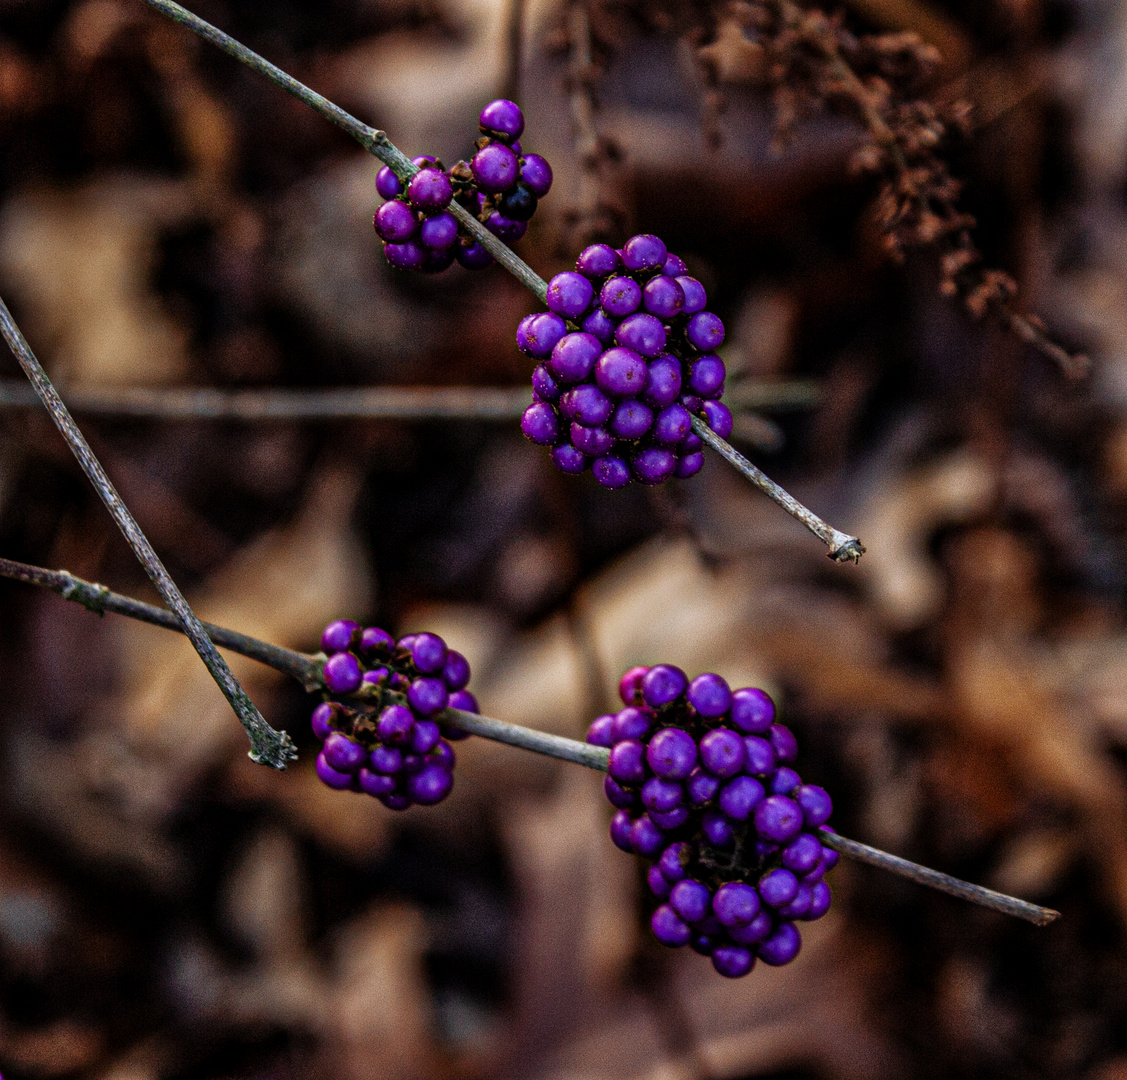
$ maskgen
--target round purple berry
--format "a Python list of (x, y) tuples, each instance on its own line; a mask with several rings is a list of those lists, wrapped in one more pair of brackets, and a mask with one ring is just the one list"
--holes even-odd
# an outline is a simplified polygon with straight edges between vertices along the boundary
[(504, 192), (516, 183), (519, 172), (518, 158), (509, 147), (501, 143), (491, 143), (477, 152), (472, 159), (471, 168), (476, 181), (481, 190), (493, 194)]
[(683, 260), (679, 257), (669, 252), (663, 265), (662, 271), (666, 276), (675, 277), (683, 275), (687, 272), (687, 267)]
[(520, 177), (522, 182), (527, 185), (538, 198), (544, 197), (550, 189), (553, 181), (553, 173), (550, 165), (546, 159), (540, 155), (534, 154), (528, 154), (523, 157), (520, 166)]
[(759, 688), (740, 688), (733, 693), (730, 718), (733, 725), (745, 733), (759, 735), (768, 731), (774, 721), (775, 713), (775, 706), (769, 695)]
[(686, 338), (691, 346), (701, 352), (713, 352), (722, 344), (725, 334), (723, 323), (718, 316), (710, 312), (700, 311), (690, 317), (686, 330)]
[(798, 804), (786, 796), (772, 795), (764, 799), (755, 807), (755, 823), (756, 831), (762, 839), (779, 844), (788, 844), (797, 837), (803, 826), (802, 812)]
[(688, 923), (698, 923), (709, 913), (712, 898), (709, 889), (701, 882), (689, 877), (676, 883), (671, 890), (670, 904), (675, 912)]
[(624, 487), (630, 483), (631, 475), (628, 464), (621, 458), (609, 455), (605, 455), (596, 459), (592, 465), (592, 472), (599, 485), (612, 490)]
[(601, 307), (597, 307), (585, 316), (580, 324), (582, 330), (595, 336), (604, 345), (610, 345), (613, 341), (617, 323), (609, 317)]
[(769, 728), (767, 736), (779, 761), (788, 763), (796, 760), (798, 753), (798, 747), (797, 742), (792, 732), (782, 724), (775, 723)]
[(697, 761), (697, 746), (691, 735), (679, 728), (664, 728), (656, 733), (651, 739), (646, 749), (646, 760), (655, 774), (670, 780), (681, 780), (687, 778)]
[(650, 279), (643, 289), (643, 306), (646, 311), (663, 320), (671, 319), (683, 309), (685, 299), (682, 287), (671, 277), (660, 274)]
[(781, 860), (784, 867), (799, 875), (808, 873), (821, 864), (822, 847), (817, 838), (808, 833), (802, 833), (794, 841), (783, 850)]
[(600, 306), (613, 318), (620, 319), (637, 312), (642, 300), (642, 289), (631, 277), (615, 276), (607, 280), (601, 288), (599, 296)]
[(412, 751), (417, 754), (428, 754), (438, 743), (441, 737), (441, 732), (437, 723), (431, 720), (419, 719), (416, 723), (410, 746)]
[(662, 852), (657, 865), (663, 875), (670, 884), (675, 884), (686, 877), (687, 868), (692, 860), (693, 852), (691, 845), (683, 841), (679, 841), (670, 845)]
[(522, 413), (521, 429), (526, 438), (540, 445), (553, 445), (560, 441), (559, 421), (555, 410), (551, 405), (544, 403), (534, 403)]
[(772, 773), (776, 767), (776, 758), (770, 743), (765, 739), (758, 736), (744, 736), (745, 754), (745, 769), (749, 774), (765, 776)]
[(732, 703), (732, 695), (727, 682), (721, 676), (711, 673), (705, 673), (696, 677), (689, 685), (687, 691), (688, 700), (700, 715), (709, 718), (717, 718), (728, 712)]
[(702, 453), (696, 452), (687, 454), (679, 458), (673, 474), (677, 479), (689, 479), (703, 469), (704, 457)]
[(676, 457), (671, 451), (657, 446), (645, 448), (635, 455), (632, 461), (633, 472), (638, 481), (645, 485), (656, 485), (668, 479), (673, 473), (676, 466)]
[(646, 757), (646, 749), (639, 740), (624, 740), (615, 744), (611, 750), (608, 767), (609, 775), (621, 784), (638, 784), (643, 782), (646, 777), (645, 761)]
[(615, 846), (628, 853), (633, 853), (630, 837), (631, 830), (634, 822), (632, 815), (627, 810), (621, 809), (613, 815), (610, 824), (610, 837)]
[(639, 401), (626, 399), (617, 406), (608, 427), (613, 434), (622, 440), (634, 440), (640, 438), (651, 428), (653, 421), (653, 412)]
[(411, 647), (411, 658), (417, 670), (424, 674), (433, 674), (442, 670), (446, 663), (448, 655), (448, 649), (442, 638), (437, 635), (427, 632), (417, 633)]
[(395, 639), (388, 632), (378, 627), (367, 627), (362, 632), (359, 647), (362, 652), (389, 655), (395, 648)]
[(494, 263), (494, 258), (482, 244), (476, 241), (459, 243), (455, 250), (455, 256), (460, 265), (469, 270), (477, 270), (486, 268)]
[(737, 776), (724, 785), (719, 794), (718, 805), (725, 815), (735, 821), (746, 821), (764, 798), (765, 792), (761, 783), (750, 776)]
[(658, 867), (655, 863), (649, 867), (646, 875), (647, 885), (651, 893), (658, 899), (663, 901), (668, 899), (671, 888), (670, 884), (661, 873)]
[(707, 303), (706, 291), (699, 281), (691, 276), (680, 275), (675, 278), (682, 288), (685, 298), (682, 314), (692, 315), (702, 311)]
[(417, 270), (422, 268), (427, 253), (422, 247), (412, 241), (398, 244), (386, 244), (384, 248), (384, 254), (388, 264), (397, 269), (408, 270)]
[(811, 885), (799, 882), (796, 894), (793, 900), (778, 909), (777, 913), (780, 918), (789, 920), (804, 919), (807, 915), (811, 906), (813, 897)]
[(665, 843), (665, 838), (661, 829), (644, 813), (633, 823), (630, 830), (630, 842), (633, 852), (644, 857), (655, 857)]
[(658, 708), (673, 701), (684, 693), (688, 681), (684, 672), (674, 665), (661, 664), (651, 667), (641, 679), (641, 689), (643, 698), (646, 704), (653, 708)]
[(507, 99), (497, 99), (486, 105), (482, 110), (479, 117), (479, 128), (485, 134), (505, 139), (506, 141), (518, 139), (524, 130), (525, 123), (522, 111), (517, 104)]
[(381, 239), (390, 244), (400, 244), (412, 238), (418, 226), (416, 217), (412, 210), (401, 201), (395, 200), (382, 204), (375, 213), (374, 226)]
[(403, 184), (389, 166), (384, 166), (378, 171), (376, 179), (376, 189), (381, 198), (388, 200), (393, 199), (403, 191)]
[(688, 944), (692, 936), (692, 932), (689, 926), (684, 922), (670, 905), (666, 903), (661, 905), (656, 909), (651, 918), (651, 928), (655, 937), (661, 944), (675, 948)]
[(589, 459), (578, 449), (568, 444), (564, 444), (555, 448), (551, 453), (552, 461), (560, 471), (570, 475), (578, 475), (586, 469)]
[(550, 371), (561, 383), (570, 384), (582, 382), (590, 373), (603, 353), (602, 345), (594, 335), (583, 332), (573, 332), (561, 337), (553, 348), (547, 365)]
[(356, 785), (361, 792), (377, 798), (392, 794), (398, 785), (395, 777), (374, 772), (366, 768), (360, 768), (355, 777)]
[(453, 194), (450, 180), (444, 172), (436, 168), (421, 168), (409, 181), (407, 187), (407, 195), (412, 207), (425, 213), (434, 213), (444, 208), (450, 200)]
[(535, 401), (543, 402), (553, 402), (557, 401), (561, 391), (560, 386), (544, 364), (539, 364), (533, 371), (531, 382)]
[(642, 272), (660, 269), (665, 263), (668, 253), (665, 244), (658, 237), (651, 234), (640, 234), (627, 240), (622, 249), (622, 260), (625, 267), (632, 272)]
[(559, 341), (568, 333), (565, 321), (558, 315), (552, 312), (543, 312), (531, 317), (531, 321), (525, 325), (524, 342), (522, 347), (518, 336), (518, 344), (522, 350), (535, 357), (546, 357), (550, 355)]
[(369, 755), (368, 766), (372, 772), (388, 775), (394, 775), (402, 769), (403, 757), (401, 750), (395, 747), (380, 744), (373, 748)]
[(527, 231), (527, 222), (509, 218), (498, 212), (493, 212), (485, 221), (485, 228), (504, 243), (511, 244), (521, 239)]
[(562, 395), (560, 405), (566, 415), (586, 426), (597, 426), (603, 423), (610, 417), (613, 406), (609, 398), (596, 386), (587, 383), (575, 387)]
[(367, 761), (368, 755), (364, 747), (339, 731), (333, 731), (326, 737), (322, 753), (327, 763), (338, 772), (354, 773)]
[(407, 693), (408, 703), (414, 712), (424, 717), (431, 716), (445, 709), (449, 701), (449, 692), (441, 679), (433, 677), (421, 677), (412, 681)]
[(321, 643), (322, 650), (329, 654), (346, 651), (352, 648), (358, 641), (361, 630), (359, 624), (352, 620), (337, 620), (327, 625), (322, 634)]
[(801, 808), (806, 826), (813, 828), (824, 824), (832, 814), (832, 802), (830, 797), (824, 789), (816, 785), (802, 785), (795, 789), (791, 795)]
[(410, 709), (401, 705), (390, 705), (383, 709), (377, 722), (377, 733), (382, 742), (388, 744), (403, 745), (408, 744), (414, 731), (415, 718)]
[(727, 882), (718, 888), (713, 899), (713, 910), (720, 922), (727, 928), (748, 926), (759, 912), (761, 907), (760, 896), (752, 886), (742, 882)]
[(782, 765), (775, 773), (771, 780), (770, 789), (772, 794), (783, 795), (790, 795), (801, 783), (801, 779), (794, 770)]
[(351, 787), (353, 776), (348, 772), (341, 772), (333, 768), (326, 760), (323, 750), (317, 757), (315, 764), (315, 770), (319, 779), (329, 787), (338, 790), (343, 790)]
[(604, 779), (604, 793), (609, 802), (618, 809), (628, 809), (636, 806), (637, 798), (633, 793), (620, 786), (611, 776), (607, 775)]
[[(666, 332), (660, 320), (651, 314), (637, 313), (626, 317), (618, 326), (615, 337), (616, 342), (627, 349), (631, 349), (645, 357), (655, 357), (664, 350), (666, 343)], [(639, 392), (645, 382), (640, 382), (638, 388)]]
[(498, 211), (504, 216), (512, 220), (523, 222), (528, 222), (534, 216), (538, 203), (537, 196), (526, 183), (520, 182), (497, 198), (496, 203)]
[(647, 710), (633, 706), (627, 706), (614, 715), (611, 731), (614, 743), (629, 739), (641, 740), (649, 733), (653, 726), (653, 715)]
[(581, 274), (571, 271), (556, 274), (548, 283), (545, 302), (549, 309), (568, 319), (575, 319), (582, 315), (590, 305), (595, 294), (590, 281)]
[(747, 926), (729, 928), (728, 932), (732, 940), (742, 945), (753, 945), (767, 938), (772, 932), (775, 926), (775, 920), (770, 910), (763, 908), (752, 920)]
[(600, 459), (613, 448), (615, 440), (607, 431), (599, 427), (588, 427), (578, 422), (573, 422), (570, 427), (570, 440), (572, 445), (588, 457)]
[(331, 693), (340, 694), (349, 694), (358, 689), (361, 683), (362, 675), (358, 660), (352, 653), (343, 652), (332, 655), (324, 664), (323, 673), (324, 684)]
[(641, 681), (650, 668), (638, 665), (630, 668), (621, 677), (618, 689), (620, 699), (627, 706), (636, 705), (641, 691)]
[(599, 243), (588, 246), (582, 251), (577, 260), (575, 269), (586, 277), (597, 280), (605, 278), (612, 274), (620, 267), (621, 263), (617, 252), (607, 244)]
[(684, 789), (679, 783), (657, 776), (653, 776), (643, 784), (641, 795), (642, 801), (648, 810), (661, 814), (672, 811), (682, 804), (684, 797)]
[(435, 805), (448, 795), (453, 785), (453, 773), (437, 764), (429, 764), (407, 779), (407, 794), (419, 805)]
[(657, 408), (665, 408), (676, 402), (681, 390), (682, 378), (680, 362), (668, 354), (662, 354), (654, 359), (648, 364), (646, 381), (642, 397), (646, 403)]
[(706, 733), (699, 742), (701, 765), (715, 776), (725, 778), (734, 776), (743, 768), (745, 757), (745, 750), (742, 737), (729, 729), (719, 728)]
[(686, 788), (690, 804), (699, 807), (707, 804), (715, 797), (719, 790), (721, 783), (720, 779), (710, 774), (703, 769), (698, 767), (690, 775), (686, 783)]
[(791, 902), (797, 894), (799, 884), (795, 875), (787, 869), (779, 868), (770, 871), (762, 876), (758, 884), (758, 890), (760, 897), (764, 903), (773, 908), (780, 908)]
[(713, 811), (709, 811), (702, 815), (701, 824), (702, 832), (705, 838), (711, 845), (723, 848), (728, 846), (734, 841), (734, 831), (730, 820), (724, 814)]
[(734, 422), (731, 412), (724, 404), (718, 401), (709, 400), (703, 402), (703, 407), (704, 418), (709, 427), (722, 439), (728, 438), (732, 431)]
[(594, 364), (595, 379), (599, 387), (610, 396), (618, 398), (632, 397), (640, 393), (644, 386), (647, 374), (647, 367), (645, 362), (637, 352), (629, 348), (617, 347), (601, 352)]
[(452, 247), (458, 239), (458, 224), (453, 215), (443, 212), (427, 218), (420, 225), (419, 236), (422, 246), (432, 251), (444, 251)]
[(655, 825), (666, 831), (673, 831), (681, 827), (688, 820), (689, 810), (682, 806), (666, 812), (649, 811), (649, 815)]
[(313, 711), (311, 718), (311, 725), (313, 732), (318, 739), (324, 741), (335, 729), (335, 725), (340, 713), (340, 706), (335, 703), (324, 702), (318, 705)]
[(678, 445), (691, 430), (691, 417), (687, 410), (679, 404), (674, 403), (661, 411), (655, 419), (653, 430), (653, 438), (657, 443), (669, 447)]
[(719, 974), (728, 978), (740, 978), (747, 975), (752, 969), (756, 959), (748, 949), (737, 945), (719, 945), (714, 948), (711, 958), (712, 965)]
[(828, 885), (823, 882), (815, 884), (811, 887), (812, 896), (810, 907), (805, 916), (806, 921), (814, 921), (822, 917), (829, 909), (831, 902), (831, 893)]
[(442, 670), (442, 678), (447, 687), (451, 692), (463, 689), (467, 685), (471, 675), (469, 663), (463, 655), (455, 650), (448, 650), (446, 660)]
[(797, 929), (792, 923), (784, 922), (778, 926), (770, 936), (756, 947), (757, 954), (762, 961), (771, 966), (781, 966), (793, 960), (799, 953), (801, 946), (801, 937)]
[(726, 371), (724, 363), (719, 357), (709, 354), (699, 358), (692, 364), (686, 389), (701, 397), (707, 399), (719, 396), (724, 386)]

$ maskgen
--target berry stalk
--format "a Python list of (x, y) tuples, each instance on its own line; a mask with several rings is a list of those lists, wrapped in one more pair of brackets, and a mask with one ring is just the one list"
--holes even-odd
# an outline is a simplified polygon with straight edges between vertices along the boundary
[[(368, 126), (227, 34), (171, 0), (142, 0), (149, 6), (219, 47), (236, 59), (258, 72), (344, 130), (387, 166), (406, 184), (420, 169), (388, 139), (385, 132)], [(722, 455), (752, 481), (769, 497), (803, 524), (830, 547), (830, 557), (839, 562), (847, 559), (857, 562), (865, 549), (857, 539), (832, 528), (773, 482), (762, 483), (735, 462), (743, 457), (718, 436), (717, 441), (709, 440), (709, 445), (716, 449), (723, 445)], [(511, 273), (543, 303), (547, 301), (547, 283), (508, 247), (492, 234), (467, 210), (452, 199), (446, 208), (464, 230), (475, 238), (498, 263)], [(765, 476), (748, 464), (748, 468), (766, 480)]]
[[(1059, 917), (1059, 912), (978, 886), (822, 829), (820, 843), (848, 857), (885, 869), (908, 879), (968, 901), (1045, 927)], [(184, 628), (170, 612), (121, 595), (62, 571), (54, 571), (0, 558), (0, 576), (43, 587), (100, 614), (109, 611), (182, 633)], [(608, 769), (610, 750), (448, 707), (441, 715), (442, 722), (461, 731), (604, 772)], [(295, 677), (308, 691), (322, 687), (325, 656), (304, 654), (255, 639), (221, 627), (205, 624), (215, 643)]]
[(298, 755), (288, 734), (276, 730), (268, 724), (226, 664), (133, 516), (118, 494), (2, 300), (0, 300), (0, 331), (80, 465), (165, 602), (174, 613), (179, 627), (187, 636), (244, 727), (251, 742), (250, 756), (253, 761), (281, 770)]

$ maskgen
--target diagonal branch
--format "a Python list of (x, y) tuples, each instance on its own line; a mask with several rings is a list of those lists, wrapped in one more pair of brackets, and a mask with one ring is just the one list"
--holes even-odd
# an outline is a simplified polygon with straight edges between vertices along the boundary
[(0, 299), (0, 331), (92, 484), (165, 602), (171, 609), (179, 626), (188, 637), (246, 730), (251, 742), (250, 757), (256, 762), (280, 769), (297, 754), (288, 734), (273, 729), (264, 719), (222, 658), (132, 515), (121, 499), (12, 317), (4, 302)]
[[(842, 854), (979, 905), (1044, 926), (1056, 920), (1060, 913), (953, 877), (845, 837), (823, 827), (822, 842)], [(182, 627), (169, 612), (112, 592), (100, 585), (84, 581), (67, 572), (49, 570), (0, 558), (0, 576), (47, 588), (100, 614), (109, 611), (182, 632)], [(443, 722), (472, 734), (597, 770), (606, 772), (610, 751), (596, 746), (460, 710), (448, 709), (442, 714)], [(221, 627), (207, 627), (215, 642), (290, 675), (312, 691), (322, 686), (323, 654), (309, 655), (276, 646)]]
[[(388, 138), (383, 131), (371, 128), (244, 45), (172, 0), (142, 0), (149, 6), (219, 47), (297, 98), (341, 128), (392, 169), (401, 180), (407, 181), (419, 170)], [(484, 246), (500, 264), (544, 302), (548, 284), (509, 248), (485, 229), (479, 221), (457, 202), (451, 201), (447, 207), (462, 227)], [(829, 555), (836, 561), (858, 561), (865, 549), (858, 539), (835, 530), (771, 482), (766, 485), (757, 483), (761, 490), (831, 547)], [(715, 436), (708, 442), (713, 449), (726, 448), (722, 455), (732, 464), (741, 456), (723, 440)], [(745, 476), (753, 477), (741, 468)]]

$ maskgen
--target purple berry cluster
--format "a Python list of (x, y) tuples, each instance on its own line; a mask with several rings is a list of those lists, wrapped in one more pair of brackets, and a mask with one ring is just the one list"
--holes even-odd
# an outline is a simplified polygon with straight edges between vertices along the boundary
[(479, 117), (480, 138), (475, 143), (476, 152), (470, 163), (461, 161), (447, 171), (438, 159), (425, 155), (412, 160), (419, 170), (406, 185), (385, 165), (376, 178), (377, 193), (387, 201), (375, 213), (374, 226), (384, 245), (385, 257), (393, 267), (433, 273), (447, 269), (455, 259), (467, 269), (480, 269), (493, 264), (493, 257), (472, 237), (460, 233), (457, 219), (446, 209), (452, 197), (481, 221), (487, 229), (507, 244), (522, 238), (541, 198), (548, 193), (553, 179), (550, 165), (541, 155), (523, 153), (519, 139), (525, 123), (521, 109), (513, 102), (501, 98), (486, 105)]
[(546, 301), (549, 311), (528, 316), (518, 325), (517, 347), (540, 362), (532, 376), (534, 400), (521, 419), (522, 432), (533, 442), (550, 447), (553, 461), (564, 473), (579, 474), (590, 466), (597, 481), (606, 488), (622, 488), (634, 480), (647, 485), (694, 475), (703, 466), (702, 441), (691, 429), (692, 414), (700, 415), (712, 430), (725, 439), (732, 432), (732, 414), (719, 400), (724, 390), (725, 364), (715, 353), (725, 337), (723, 322), (706, 308), (706, 290), (657, 236), (644, 234), (631, 237), (619, 251), (605, 244), (594, 244), (580, 253), (575, 270), (557, 274), (548, 284)]
[(311, 720), (314, 733), (324, 744), (315, 764), (318, 777), (330, 788), (361, 792), (377, 798), (390, 809), (403, 810), (414, 804), (434, 805), (452, 790), (455, 755), (448, 741), (467, 737), (435, 719), (447, 706), (470, 712), (479, 710), (474, 696), (465, 689), (471, 676), (468, 661), (435, 634), (423, 632), (396, 639), (378, 627), (363, 628), (351, 620), (337, 620), (324, 629), (321, 645), (327, 656), (323, 670), (324, 685), (329, 695), (351, 697), (349, 704), (329, 699), (315, 707)]
[(731, 689), (721, 676), (705, 673), (690, 681), (679, 667), (664, 665), (633, 668), (623, 676), (619, 690), (626, 708), (593, 721), (586, 741), (611, 749), (604, 791), (616, 810), (610, 826), (611, 839), (620, 849), (653, 860), (647, 872), (648, 886), (658, 903), (650, 922), (659, 942), (671, 947), (688, 946), (709, 957), (718, 973), (734, 978), (749, 974), (757, 957), (773, 967), (787, 963), (799, 953), (801, 938), (795, 922), (820, 919), (830, 907), (830, 890), (822, 878), (837, 862), (838, 854), (820, 842), (818, 830), (829, 818), (833, 804), (823, 788), (805, 784), (791, 766), (797, 755), (797, 742), (789, 729), (775, 721), (774, 703), (758, 688)]

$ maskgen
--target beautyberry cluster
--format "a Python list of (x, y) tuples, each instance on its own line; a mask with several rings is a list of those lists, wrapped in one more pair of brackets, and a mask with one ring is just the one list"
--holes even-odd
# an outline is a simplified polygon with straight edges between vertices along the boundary
[(775, 967), (796, 957), (802, 944), (796, 921), (820, 919), (830, 907), (830, 891), (822, 876), (837, 863), (838, 854), (820, 843), (818, 830), (830, 817), (832, 802), (822, 787), (804, 784), (791, 765), (798, 755), (794, 735), (776, 720), (771, 698), (757, 687), (732, 690), (721, 676), (705, 673), (690, 681), (675, 665), (633, 668), (624, 675), (619, 690), (626, 708), (593, 721), (586, 741), (611, 749), (604, 793), (617, 810), (610, 825), (611, 840), (622, 850), (653, 860), (646, 877), (658, 905), (650, 920), (653, 933), (663, 945), (688, 946), (711, 959), (718, 973), (739, 978), (752, 970), (756, 957)]
[(540, 200), (552, 184), (552, 170), (545, 158), (535, 154), (524, 155), (519, 141), (525, 122), (519, 106), (503, 98), (485, 106), (478, 120), (482, 135), (475, 143), (476, 152), (470, 163), (461, 161), (447, 171), (438, 159), (427, 155), (412, 159), (419, 170), (406, 185), (385, 165), (375, 179), (378, 194), (387, 201), (375, 213), (374, 226), (384, 245), (385, 256), (392, 266), (431, 273), (445, 270), (455, 259), (467, 269), (480, 269), (493, 264), (493, 257), (472, 237), (460, 233), (457, 220), (446, 208), (453, 197), (506, 244), (522, 238)]
[(534, 401), (521, 418), (522, 431), (532, 441), (552, 448), (552, 460), (563, 473), (579, 474), (590, 465), (597, 481), (606, 488), (622, 488), (633, 480), (649, 485), (694, 475), (703, 466), (702, 441), (691, 429), (692, 414), (701, 415), (711, 429), (725, 439), (732, 430), (732, 414), (719, 400), (724, 390), (725, 364), (715, 353), (725, 337), (723, 322), (706, 308), (706, 290), (657, 236), (644, 234), (631, 237), (619, 251), (605, 244), (593, 244), (580, 254), (574, 271), (561, 272), (549, 281), (546, 301), (549, 311), (526, 317), (517, 328), (517, 347), (541, 362), (532, 375)]
[(465, 688), (470, 678), (470, 666), (463, 655), (447, 647), (441, 636), (425, 632), (396, 639), (379, 627), (362, 628), (351, 620), (337, 620), (324, 629), (321, 644), (327, 658), (322, 672), (327, 694), (351, 698), (347, 704), (329, 699), (315, 707), (311, 720), (314, 733), (324, 744), (315, 764), (318, 777), (330, 788), (361, 792), (377, 798), (390, 809), (403, 810), (414, 804), (434, 805), (452, 790), (455, 755), (448, 741), (467, 737), (435, 719), (447, 706), (476, 713), (477, 701)]

